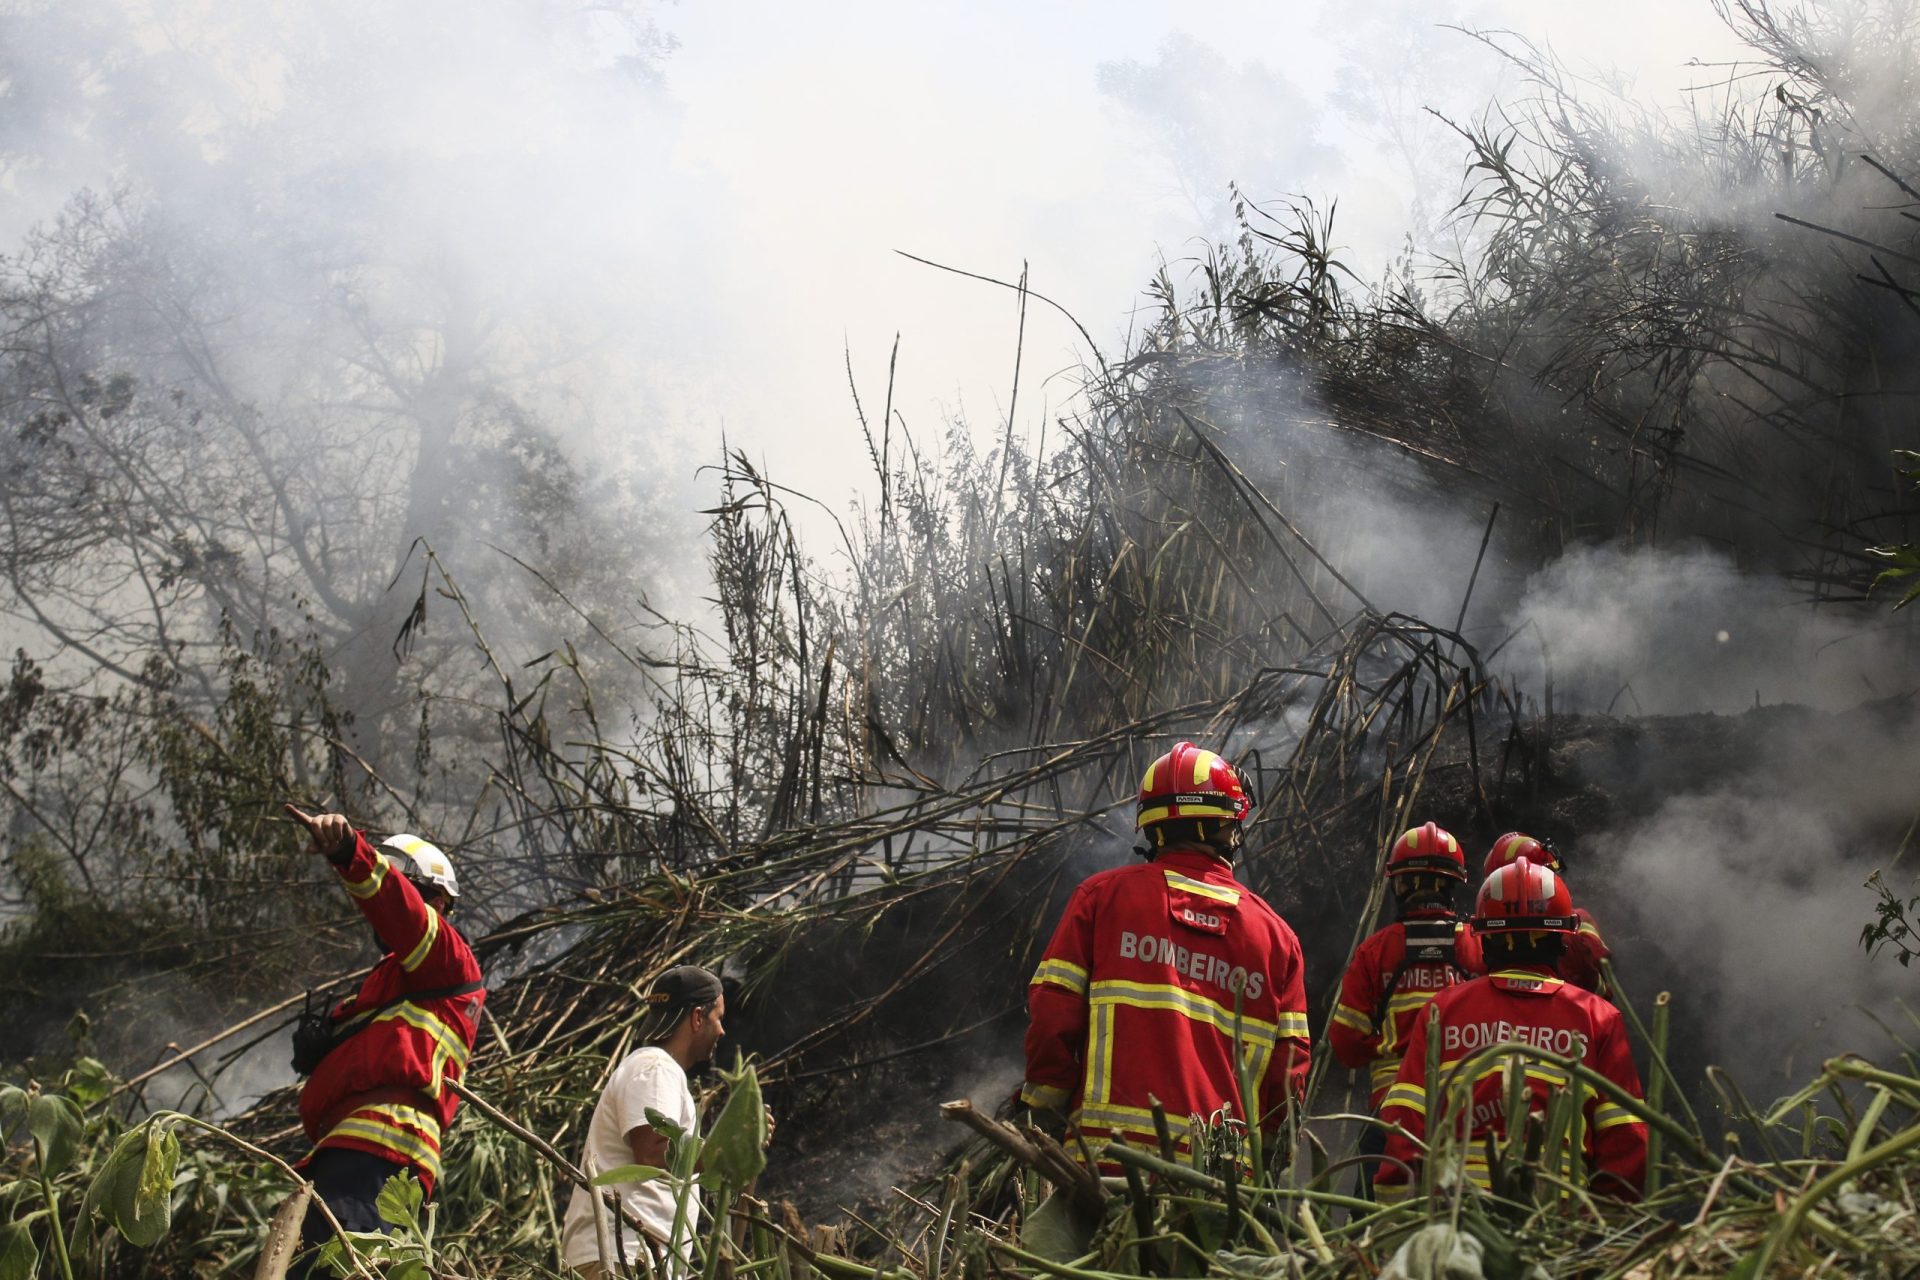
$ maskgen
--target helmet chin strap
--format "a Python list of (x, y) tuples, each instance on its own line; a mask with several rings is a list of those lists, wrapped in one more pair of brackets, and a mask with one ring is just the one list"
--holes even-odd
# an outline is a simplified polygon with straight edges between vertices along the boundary
[[(1244, 832), (1241, 823), (1224, 819), (1212, 819), (1210, 828), (1203, 828), (1203, 833), (1196, 839), (1181, 842), (1180, 847), (1187, 846), (1196, 847), (1231, 864), (1244, 843)], [(1149, 860), (1169, 847), (1165, 839), (1165, 825), (1157, 824), (1138, 833), (1140, 840), (1133, 848), (1136, 854)]]

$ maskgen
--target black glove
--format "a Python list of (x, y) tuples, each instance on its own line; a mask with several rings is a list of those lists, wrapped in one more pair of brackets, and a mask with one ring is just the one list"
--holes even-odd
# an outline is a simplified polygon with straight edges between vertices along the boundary
[(1051, 1108), (1042, 1107), (1027, 1109), (1024, 1119), (1027, 1125), (1044, 1133), (1055, 1141), (1064, 1143), (1068, 1126), (1066, 1117), (1058, 1111)]

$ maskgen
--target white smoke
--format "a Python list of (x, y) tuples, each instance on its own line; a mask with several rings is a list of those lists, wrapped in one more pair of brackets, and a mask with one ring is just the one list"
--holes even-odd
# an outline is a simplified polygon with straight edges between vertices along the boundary
[(1551, 682), (1557, 708), (1655, 714), (1722, 712), (1783, 703), (1838, 709), (1912, 690), (1920, 674), (1910, 628), (1885, 606), (1813, 605), (1804, 586), (1773, 575), (1743, 573), (1719, 552), (1642, 550), (1575, 548), (1534, 575), (1500, 625), (1512, 639), (1496, 662), (1536, 697)]
[(1879, 706), (1836, 717), (1784, 708), (1671, 734), (1645, 748), (1644, 770), (1672, 769), (1675, 794), (1652, 812), (1575, 839), (1571, 877), (1587, 889), (1635, 1000), (1645, 1009), (1655, 981), (1673, 987), (1676, 1027), (1687, 1028), (1688, 1050), (1730, 1068), (1740, 1080), (1783, 1088), (1811, 1076), (1821, 1060), (1846, 1051), (1881, 1057), (1894, 1047), (1880, 1023), (1906, 1024), (1900, 1001), (1911, 993), (1911, 976), (1886, 956), (1871, 959), (1859, 941), (1874, 900), (1862, 883), (1873, 870), (1887, 865), (1914, 816), (1912, 780), (1920, 769), (1920, 723), (1910, 708)]

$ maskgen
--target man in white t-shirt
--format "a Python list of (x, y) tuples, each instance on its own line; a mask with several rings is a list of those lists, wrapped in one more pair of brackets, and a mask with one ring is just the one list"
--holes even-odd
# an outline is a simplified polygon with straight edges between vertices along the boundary
[[(698, 1121), (686, 1073), (708, 1062), (722, 1034), (725, 1003), (721, 979), (706, 969), (688, 965), (670, 969), (657, 978), (646, 996), (649, 1007), (638, 1031), (642, 1046), (631, 1053), (614, 1069), (590, 1120), (586, 1146), (593, 1168), (603, 1171), (634, 1163), (664, 1169), (669, 1166), (668, 1138), (647, 1122), (650, 1109), (690, 1133)], [(612, 1186), (628, 1214), (644, 1224), (655, 1245), (648, 1259), (669, 1257), (676, 1242), (682, 1259), (688, 1259), (700, 1214), (697, 1187), (686, 1187), (684, 1216), (677, 1238), (674, 1229), (681, 1187), (668, 1177)], [(585, 1280), (601, 1280), (605, 1273), (587, 1191), (575, 1186), (562, 1227), (562, 1259)], [(630, 1226), (621, 1223), (616, 1237), (627, 1264), (636, 1263), (644, 1246)]]

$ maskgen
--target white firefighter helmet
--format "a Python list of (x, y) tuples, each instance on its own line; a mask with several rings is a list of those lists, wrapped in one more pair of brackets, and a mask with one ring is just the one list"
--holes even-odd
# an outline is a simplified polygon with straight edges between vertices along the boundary
[(431, 886), (444, 892), (453, 900), (460, 896), (457, 878), (450, 859), (440, 848), (422, 838), (409, 834), (395, 834), (381, 841), (381, 847), (389, 852), (400, 869), (417, 888)]

